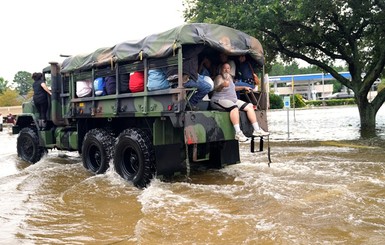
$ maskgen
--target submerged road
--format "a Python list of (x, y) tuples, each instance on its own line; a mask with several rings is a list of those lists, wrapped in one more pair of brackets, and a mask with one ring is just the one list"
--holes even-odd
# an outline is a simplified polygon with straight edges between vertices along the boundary
[(111, 169), (105, 174), (93, 176), (84, 169), (79, 154), (57, 151), (52, 151), (38, 163), (31, 165), (19, 160), (16, 153), (16, 136), (10, 134), (10, 127), (0, 133), (0, 244), (303, 244), (385, 244), (385, 147), (383, 133), (385, 113), (382, 109), (379, 113), (379, 138), (365, 141), (359, 139), (358, 112), (356, 108), (344, 108), (301, 110), (296, 111), (296, 122), (290, 113), (291, 138), (287, 139), (286, 111), (273, 111), (268, 113), (271, 136), (271, 166), (268, 168), (266, 152), (254, 154), (249, 152), (249, 145), (241, 144), (241, 163), (218, 170), (203, 171), (195, 170), (191, 176), (191, 182), (186, 182), (183, 176), (170, 182), (154, 180), (148, 188), (141, 190), (124, 181)]

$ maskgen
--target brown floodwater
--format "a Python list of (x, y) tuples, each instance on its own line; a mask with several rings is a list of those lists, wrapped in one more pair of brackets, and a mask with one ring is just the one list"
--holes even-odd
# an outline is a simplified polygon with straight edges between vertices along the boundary
[[(383, 111), (379, 112), (379, 138), (361, 141), (358, 131), (356, 108), (336, 108), (330, 109), (297, 110), (296, 121), (290, 113), (290, 137), (287, 138), (286, 111), (269, 112), (271, 138), (270, 145), (272, 161), (269, 168), (267, 152), (250, 153), (248, 144), (241, 144), (241, 163), (218, 170), (205, 171), (198, 169), (193, 171), (188, 182), (183, 176), (172, 181), (153, 180), (148, 188), (140, 190), (123, 180), (110, 168), (106, 174), (93, 176), (84, 169), (79, 154), (53, 150), (38, 163), (31, 165), (19, 160), (16, 153), (16, 135), (11, 135), (8, 127), (0, 135), (0, 244), (7, 244), (385, 244), (385, 141), (382, 136), (385, 115)], [(344, 121), (344, 114), (353, 117)]]

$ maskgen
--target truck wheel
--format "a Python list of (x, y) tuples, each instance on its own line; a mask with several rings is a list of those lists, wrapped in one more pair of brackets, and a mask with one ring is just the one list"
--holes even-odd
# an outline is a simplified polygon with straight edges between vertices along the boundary
[(37, 132), (32, 129), (27, 127), (22, 129), (21, 130), (17, 139), (17, 152), (19, 157), (23, 160), (33, 164), (37, 162), (41, 159), (45, 152), (44, 148), (40, 146), (39, 145), (39, 138), (37, 134)]
[(125, 180), (133, 182), (134, 185), (140, 188), (146, 187), (154, 176), (156, 171), (155, 168), (155, 156), (152, 144), (149, 135), (140, 129), (125, 129), (119, 136), (115, 148), (114, 164), (116, 172)]
[(101, 174), (105, 172), (108, 168), (111, 157), (113, 153), (113, 146), (114, 138), (106, 131), (102, 129), (91, 129), (85, 136), (82, 147), (82, 154), (83, 166), (90, 171), (95, 174)]

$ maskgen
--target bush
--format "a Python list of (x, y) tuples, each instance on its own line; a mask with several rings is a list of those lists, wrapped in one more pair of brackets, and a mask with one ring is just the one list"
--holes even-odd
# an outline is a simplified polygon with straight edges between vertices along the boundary
[(313, 101), (308, 101), (306, 102), (307, 106), (321, 106), (323, 105), (323, 101), (321, 100), (311, 100)]
[[(348, 105), (352, 105), (356, 104), (355, 100), (354, 98), (340, 99), (321, 100), (317, 100), (307, 101), (305, 102), (301, 95), (297, 94), (296, 93), (294, 98), (295, 102), (295, 108), (302, 108), (308, 106), (329, 106)], [(271, 93), (269, 94), (270, 104), (270, 109), (282, 109), (284, 106), (283, 99), (278, 95)], [(290, 100), (291, 108), (293, 108), (293, 98), (291, 95)]]
[[(301, 108), (306, 107), (306, 103), (303, 98), (302, 95), (298, 94), (294, 94), (294, 98), (295, 108)], [(292, 101), (293, 103), (293, 96), (290, 96), (291, 106), (292, 109), (294, 107)]]
[(346, 99), (340, 99), (322, 100), (318, 100), (305, 102), (308, 104), (306, 105), (320, 106), (324, 106), (322, 105), (329, 106), (346, 105), (351, 105), (356, 104), (355, 99), (353, 98), (350, 98)]
[(284, 105), (283, 100), (280, 96), (272, 93), (270, 93), (269, 96), (270, 105), (270, 109), (282, 109)]
[(327, 106), (344, 105), (350, 105), (355, 104), (355, 100), (354, 98), (351, 98), (347, 99), (337, 99), (327, 100), (325, 101)]

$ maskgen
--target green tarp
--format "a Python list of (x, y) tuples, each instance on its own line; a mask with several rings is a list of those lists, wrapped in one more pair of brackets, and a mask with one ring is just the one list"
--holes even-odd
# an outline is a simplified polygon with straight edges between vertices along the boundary
[(112, 63), (124, 61), (137, 61), (146, 58), (156, 58), (167, 57), (175, 54), (175, 50), (185, 45), (194, 44), (203, 44), (219, 51), (224, 52), (230, 55), (238, 55), (247, 54), (251, 56), (258, 64), (262, 66), (264, 62), (264, 56), (262, 47), (259, 41), (255, 38), (235, 29), (224, 26), (213, 24), (197, 23), (185, 24), (161, 33), (150, 35), (139, 41), (129, 41), (120, 43), (112, 47), (101, 48), (89, 54), (72, 56), (64, 60), (62, 64), (62, 72), (68, 72), (76, 70), (84, 70)]

